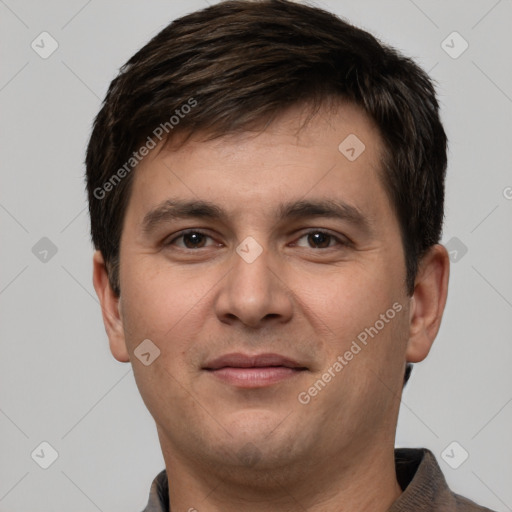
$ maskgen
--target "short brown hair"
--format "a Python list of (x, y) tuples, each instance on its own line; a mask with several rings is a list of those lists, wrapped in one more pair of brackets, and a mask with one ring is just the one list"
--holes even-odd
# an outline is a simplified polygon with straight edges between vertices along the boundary
[(117, 296), (121, 292), (119, 278), (119, 246), (124, 215), (129, 199), (137, 151), (160, 126), (168, 140), (178, 132), (188, 136), (201, 131), (212, 138), (258, 126), (266, 126), (292, 105), (310, 105), (313, 112), (333, 99), (346, 99), (362, 107), (378, 127), (385, 146), (381, 178), (399, 221), (406, 264), (406, 290), (412, 295), (419, 261), (426, 251), (440, 240), (444, 211), (444, 186), (446, 167), (446, 136), (439, 118), (439, 108), (433, 84), (426, 73), (412, 61), (359, 28), (322, 9), (285, 0), (228, 0), (175, 20), (154, 37), (125, 64), (110, 85), (101, 109), (95, 120), (86, 155), (86, 172), (92, 240), (105, 259), (111, 285)]

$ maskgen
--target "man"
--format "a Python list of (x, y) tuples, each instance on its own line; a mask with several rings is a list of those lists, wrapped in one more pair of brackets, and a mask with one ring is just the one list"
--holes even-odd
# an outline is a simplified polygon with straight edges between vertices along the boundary
[(282, 0), (242, 1), (223, 2), (174, 21), (128, 61), (112, 84), (93, 128), (86, 159), (94, 259), (94, 285), (99, 298), (112, 353), (118, 361), (131, 362), (141, 396), (155, 420), (166, 468), (154, 481), (146, 511), (297, 511), (320, 512), (477, 511), (488, 510), (450, 492), (432, 453), (425, 449), (393, 450), (402, 387), (410, 364), (425, 359), (439, 329), (447, 294), (450, 258), (439, 243), (443, 218), (446, 141), (431, 80), (414, 63), (362, 31), (319, 9)]

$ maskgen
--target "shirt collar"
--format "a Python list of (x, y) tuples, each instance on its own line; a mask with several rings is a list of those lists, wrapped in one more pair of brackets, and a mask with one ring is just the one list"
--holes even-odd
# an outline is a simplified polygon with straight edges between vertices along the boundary
[(142, 512), (170, 512), (168, 480), (167, 477), (166, 470), (163, 470), (156, 476), (151, 485), (148, 503), (146, 507)]

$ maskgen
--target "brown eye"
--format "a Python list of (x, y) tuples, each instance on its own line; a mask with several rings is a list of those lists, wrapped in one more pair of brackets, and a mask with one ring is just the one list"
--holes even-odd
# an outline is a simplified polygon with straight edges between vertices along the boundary
[[(183, 232), (165, 244), (166, 245), (176, 245), (181, 248), (186, 249), (197, 249), (201, 248), (206, 247), (206, 240), (211, 237), (200, 231), (194, 230)], [(182, 243), (175, 243), (179, 240), (182, 240)]]
[(331, 235), (321, 232), (315, 232), (307, 235), (309, 244), (314, 245), (321, 248), (329, 247), (331, 239), (332, 239)]
[(307, 246), (299, 242), (295, 244), (301, 247), (305, 247), (317, 249), (324, 249), (333, 247), (337, 245), (346, 246), (344, 245), (349, 245), (341, 239), (327, 232), (319, 230), (313, 230), (306, 233), (299, 238), (299, 240), (306, 239)]

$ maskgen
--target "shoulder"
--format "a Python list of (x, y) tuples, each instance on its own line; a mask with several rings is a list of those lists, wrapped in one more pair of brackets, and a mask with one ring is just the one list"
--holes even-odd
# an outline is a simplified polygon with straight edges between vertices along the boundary
[(454, 509), (458, 512), (495, 512), (490, 509), (479, 505), (472, 501), (462, 496), (453, 493), (456, 508)]
[(494, 512), (489, 509), (481, 506), (466, 498), (452, 492), (449, 487), (434, 455), (430, 450), (423, 448), (404, 448), (395, 450), (395, 463), (397, 478), (403, 492), (387, 512), (406, 512), (412, 510), (419, 512)]

